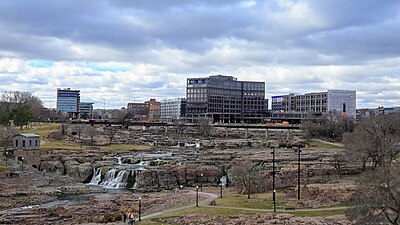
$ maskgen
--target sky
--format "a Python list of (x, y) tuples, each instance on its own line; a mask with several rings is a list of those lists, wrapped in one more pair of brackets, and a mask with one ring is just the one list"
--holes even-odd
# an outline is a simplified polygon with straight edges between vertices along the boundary
[(152, 98), (160, 100), (185, 96), (186, 81), (187, 77), (203, 77), (216, 74), (231, 75), (241, 80), (266, 81), (266, 96), (323, 91), (330, 89), (348, 89), (357, 91), (357, 108), (385, 106), (400, 106), (400, 1), (394, 0), (265, 0), (114, 0), (110, 1), (94, 0), (0, 0), (0, 91), (28, 91), (41, 98), (46, 107), (56, 108), (56, 88), (68, 88), (81, 90), (81, 101), (95, 102), (94, 108), (125, 108), (128, 102), (139, 102)]

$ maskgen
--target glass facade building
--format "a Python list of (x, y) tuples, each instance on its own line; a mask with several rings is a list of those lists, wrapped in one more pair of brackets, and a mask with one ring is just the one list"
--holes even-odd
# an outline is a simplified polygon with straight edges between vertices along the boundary
[(265, 82), (238, 81), (236, 77), (220, 75), (211, 76), (202, 78), (187, 78), (187, 88), (186, 97), (187, 101), (186, 112), (186, 120), (190, 123), (198, 123), (199, 120), (204, 119), (208, 119), (214, 122), (227, 123), (235, 123), (246, 122), (261, 121), (268, 107), (268, 102), (265, 98)]

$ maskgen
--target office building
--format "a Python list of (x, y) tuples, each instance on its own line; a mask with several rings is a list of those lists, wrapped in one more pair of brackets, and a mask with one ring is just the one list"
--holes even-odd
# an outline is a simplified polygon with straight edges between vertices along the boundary
[(69, 88), (64, 89), (58, 88), (57, 91), (57, 111), (60, 112), (65, 113), (69, 113), (72, 118), (78, 118), (79, 116), (80, 96), (80, 90), (72, 90)]
[(184, 98), (176, 98), (174, 99), (170, 99), (161, 101), (161, 116), (160, 118), (161, 122), (173, 122), (184, 118), (186, 113), (186, 99)]
[(150, 108), (148, 103), (128, 103), (127, 108), (129, 114), (129, 118), (132, 120), (137, 121), (148, 121)]
[(301, 95), (292, 93), (288, 95), (274, 96), (272, 98), (272, 111), (279, 112), (297, 112), (306, 113), (321, 114), (326, 113), (330, 111), (335, 111), (345, 116), (355, 119), (356, 117), (356, 91), (350, 90), (329, 90), (325, 92), (308, 93)]
[(93, 118), (93, 104), (95, 103), (85, 102), (80, 102), (79, 106), (80, 118), (85, 119), (89, 119)]
[(239, 81), (236, 78), (231, 76), (217, 75), (200, 78), (187, 78), (187, 95), (186, 120), (190, 123), (197, 123), (202, 119), (207, 119), (214, 122), (227, 123), (250, 122), (262, 121), (262, 119), (268, 107), (268, 102), (265, 98), (265, 82)]
[(159, 122), (160, 118), (161, 110), (161, 103), (155, 99), (151, 99), (148, 101), (144, 101), (146, 102), (144, 103), (149, 105), (149, 109), (148, 122)]

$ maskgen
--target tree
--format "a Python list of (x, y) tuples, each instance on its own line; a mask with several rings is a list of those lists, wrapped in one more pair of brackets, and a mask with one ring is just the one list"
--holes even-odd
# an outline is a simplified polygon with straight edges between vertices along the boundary
[(94, 144), (94, 139), (97, 133), (97, 131), (95, 127), (90, 125), (87, 125), (85, 128), (85, 132), (84, 132), (88, 137), (89, 135), (90, 141), (90, 145), (93, 146)]
[(198, 131), (200, 135), (207, 137), (209, 137), (212, 129), (212, 127), (208, 119), (199, 119), (198, 124)]
[(8, 125), (9, 121), (10, 117), (9, 119), (9, 115), (0, 105), (0, 125)]
[(24, 105), (17, 106), (12, 112), (13, 117), (15, 125), (20, 127), (20, 131), (24, 125), (28, 125), (29, 122), (32, 121), (33, 117), (33, 115), (31, 111), (30, 112), (30, 108), (28, 105), (24, 104)]
[(350, 118), (343, 118), (340, 114), (335, 111), (330, 111), (321, 117), (317, 117), (313, 115), (309, 114), (306, 120), (303, 120), (301, 124), (302, 128), (305, 132), (306, 138), (307, 140), (311, 138), (323, 138), (330, 139), (333, 141), (340, 141), (343, 134), (347, 131), (352, 131), (354, 126), (354, 121)]
[(12, 126), (8, 126), (0, 125), (0, 146), (4, 149), (3, 153), (5, 154), (11, 141), (12, 141), (13, 136), (17, 134), (16, 130)]
[(381, 115), (363, 119), (357, 123), (354, 132), (344, 135), (344, 142), (347, 155), (356, 162), (362, 163), (362, 168), (365, 169), (367, 163), (371, 164), (373, 170), (379, 166), (384, 166), (390, 164), (400, 154), (400, 115), (396, 114), (391, 115)]
[(345, 135), (345, 141), (346, 153), (354, 160), (360, 158), (364, 169), (369, 162), (372, 170), (364, 172), (363, 177), (360, 181), (358, 191), (354, 194), (353, 199), (354, 206), (349, 211), (348, 216), (358, 224), (376, 224), (384, 222), (392, 224), (400, 224), (400, 164), (397, 160), (400, 150), (400, 115), (392, 114), (394, 115), (382, 115), (366, 118), (358, 122), (353, 133)]
[(112, 143), (112, 141), (114, 137), (117, 132), (117, 128), (115, 127), (109, 126), (111, 127), (105, 127), (105, 129), (104, 130), (107, 135), (108, 135), (109, 139), (109, 145), (113, 144)]
[(353, 201), (354, 207), (351, 207), (347, 214), (347, 216), (357, 224), (384, 224), (388, 223), (396, 225), (400, 225), (400, 163), (396, 162), (388, 168), (380, 167), (373, 171), (366, 172), (364, 177), (360, 182), (358, 191), (353, 196)]
[(41, 100), (41, 99), (28, 92), (11, 91), (9, 92), (4, 92), (1, 96), (1, 100), (0, 100), (6, 112), (10, 113), (18, 107), (22, 105), (28, 105), (30, 110), (32, 114), (33, 119), (38, 120), (38, 119), (41, 115), (45, 113), (45, 109)]
[(338, 172), (340, 178), (342, 178), (342, 172), (343, 168), (345, 165), (345, 160), (346, 160), (343, 154), (341, 153), (337, 153), (333, 155), (333, 161), (332, 163), (334, 167)]
[(251, 196), (251, 193), (255, 190), (251, 190), (256, 186), (256, 181), (259, 180), (259, 172), (254, 164), (249, 161), (247, 161), (233, 167), (232, 169), (233, 183), (234, 185), (237, 189), (239, 193), (240, 193), (246, 192), (249, 200)]

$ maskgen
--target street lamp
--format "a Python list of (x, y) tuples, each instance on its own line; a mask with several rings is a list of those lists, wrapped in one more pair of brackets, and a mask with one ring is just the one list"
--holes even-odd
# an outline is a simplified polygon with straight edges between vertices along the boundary
[(220, 198), (223, 198), (223, 193), (222, 195), (223, 189), (222, 177), (221, 176), (220, 183)]
[(294, 149), (296, 150), (294, 151), (298, 153), (298, 188), (297, 186), (298, 190), (298, 200), (300, 200), (300, 163), (301, 153), (302, 151), (299, 145), (298, 149)]
[(22, 157), (20, 158), (21, 164), (21, 172), (23, 172), (23, 162), (24, 158)]
[(275, 181), (275, 146), (272, 146), (272, 150), (271, 154), (273, 155), (272, 162), (272, 167), (273, 183), (273, 209), (275, 213), (276, 211), (276, 198)]
[(139, 216), (138, 220), (141, 221), (141, 198), (140, 196), (138, 200), (139, 212)]
[(200, 174), (201, 178), (200, 185), (200, 190), (203, 191), (202, 188), (203, 184), (202, 186), (203, 180), (203, 173)]
[(197, 185), (196, 187), (196, 207), (199, 207), (198, 200), (199, 196), (198, 191), (199, 187)]

